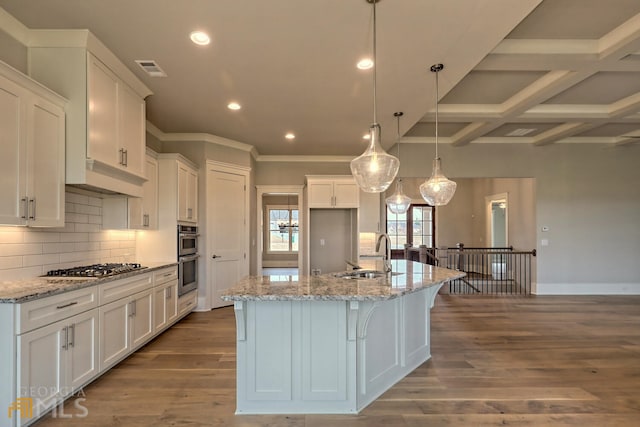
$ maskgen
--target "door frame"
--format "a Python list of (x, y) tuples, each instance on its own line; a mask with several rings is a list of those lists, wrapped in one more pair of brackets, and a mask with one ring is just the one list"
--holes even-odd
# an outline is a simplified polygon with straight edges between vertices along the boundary
[(298, 248), (298, 268), (302, 269), (305, 247), (304, 239), (305, 241), (304, 227), (306, 223), (304, 218), (305, 212), (304, 199), (303, 197), (304, 185), (256, 185), (256, 208), (257, 212), (256, 231), (257, 248), (256, 252), (257, 256), (256, 263), (256, 274), (260, 275), (262, 268), (262, 258), (264, 246), (264, 235), (263, 231), (264, 223), (264, 213), (262, 207), (262, 199), (264, 195), (275, 194), (284, 194), (297, 195), (298, 201), (298, 222), (299, 226), (298, 235), (299, 239)]
[(505, 246), (509, 246), (509, 200), (508, 193), (500, 193), (492, 195), (485, 196), (486, 220), (486, 237), (487, 247), (493, 247), (493, 232), (492, 209), (492, 202), (505, 202)]
[(211, 310), (213, 307), (214, 283), (210, 289), (208, 284), (213, 278), (213, 267), (210, 261), (213, 255), (213, 251), (211, 239), (212, 234), (206, 230), (212, 230), (217, 226), (213, 222), (213, 218), (210, 214), (210, 204), (214, 201), (209, 198), (210, 184), (211, 173), (218, 172), (243, 176), (245, 180), (244, 214), (244, 250), (245, 256), (242, 268), (244, 274), (249, 275), (250, 257), (250, 193), (249, 189), (251, 168), (212, 160), (206, 160), (206, 166), (205, 189), (204, 193), (205, 207), (205, 230), (202, 230), (201, 234), (207, 236), (198, 243), (204, 241), (205, 249), (204, 251), (205, 257), (201, 258), (204, 268), (199, 267), (200, 272), (205, 271), (204, 279), (204, 286), (198, 288), (207, 290), (205, 295), (198, 295), (198, 308), (202, 307), (207, 310)]

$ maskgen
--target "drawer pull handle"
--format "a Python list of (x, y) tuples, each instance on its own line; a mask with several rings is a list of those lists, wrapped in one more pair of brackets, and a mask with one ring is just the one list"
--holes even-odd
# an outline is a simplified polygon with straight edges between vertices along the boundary
[(58, 309), (61, 309), (75, 305), (76, 305), (79, 303), (76, 301), (72, 302), (70, 302), (70, 303), (55, 307)]
[(168, 277), (173, 275), (174, 273), (175, 272), (171, 272), (163, 274), (163, 277)]

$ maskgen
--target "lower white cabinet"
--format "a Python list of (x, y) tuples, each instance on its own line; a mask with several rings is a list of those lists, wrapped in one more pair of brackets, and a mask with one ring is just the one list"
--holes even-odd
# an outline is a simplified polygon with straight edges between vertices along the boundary
[(94, 309), (17, 336), (17, 345), (18, 355), (17, 396), (33, 398), (33, 417), (20, 419), (21, 425), (31, 421), (58, 404), (67, 396), (75, 392), (99, 373), (97, 352), (98, 346), (98, 309)]
[(100, 338), (100, 369), (103, 370), (112, 366), (121, 360), (132, 351), (145, 343), (154, 334), (153, 321), (153, 290), (149, 289), (133, 295), (104, 305), (99, 308)]
[(154, 333), (160, 332), (172, 324), (176, 319), (178, 315), (178, 308), (177, 304), (178, 298), (178, 285), (177, 281), (173, 281), (154, 287)]

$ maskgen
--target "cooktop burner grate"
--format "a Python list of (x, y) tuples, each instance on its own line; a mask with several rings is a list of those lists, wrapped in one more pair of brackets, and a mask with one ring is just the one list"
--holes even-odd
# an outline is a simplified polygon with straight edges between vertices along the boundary
[(61, 269), (51, 270), (47, 272), (46, 276), (61, 277), (99, 277), (110, 276), (125, 273), (136, 270), (146, 268), (138, 263), (105, 263), (101, 264), (96, 264), (65, 269)]

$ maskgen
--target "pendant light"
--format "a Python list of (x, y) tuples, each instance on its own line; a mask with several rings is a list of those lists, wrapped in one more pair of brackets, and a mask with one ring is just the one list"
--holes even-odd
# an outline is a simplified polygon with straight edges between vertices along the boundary
[[(396, 186), (396, 192), (392, 195), (385, 199), (387, 206), (390, 211), (395, 214), (403, 214), (407, 212), (411, 204), (411, 199), (403, 193), (402, 188), (402, 181), (403, 180), (399, 179)], [(399, 124), (400, 118), (403, 114), (403, 112), (395, 112), (394, 116), (397, 120), (397, 136), (398, 158), (400, 157), (400, 141)]]
[(365, 0), (373, 5), (373, 118), (373, 122), (369, 129), (369, 145), (363, 154), (351, 161), (350, 167), (357, 184), (363, 191), (371, 193), (379, 193), (385, 191), (393, 181), (398, 172), (399, 166), (399, 160), (395, 157), (386, 153), (380, 144), (381, 134), (381, 130), (380, 126), (377, 122), (376, 97), (376, 72), (377, 68), (376, 47), (376, 3), (381, 0)]
[(454, 181), (449, 180), (441, 171), (441, 160), (438, 154), (438, 73), (444, 68), (443, 64), (435, 64), (431, 66), (430, 71), (435, 73), (436, 79), (436, 94), (435, 127), (435, 158), (433, 161), (433, 169), (431, 177), (420, 186), (420, 191), (422, 196), (427, 203), (433, 206), (442, 206), (448, 204), (455, 192), (457, 185)]

